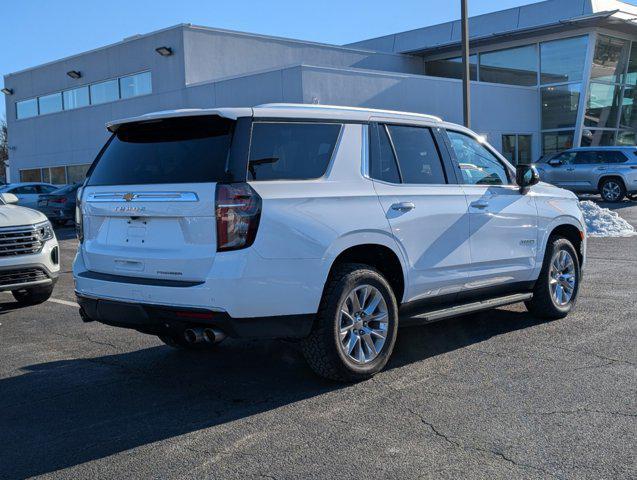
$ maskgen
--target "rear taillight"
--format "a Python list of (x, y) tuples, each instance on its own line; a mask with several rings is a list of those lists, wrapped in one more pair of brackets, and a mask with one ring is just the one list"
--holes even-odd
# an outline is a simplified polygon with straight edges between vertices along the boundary
[(216, 218), (217, 240), (217, 251), (223, 251), (236, 250), (248, 247), (254, 242), (259, 224), (262, 202), (260, 197), (248, 183), (239, 183), (223, 184), (219, 183), (216, 189)]
[(81, 202), (82, 198), (83, 188), (79, 187), (77, 191), (76, 202), (75, 215), (75, 219), (76, 231), (77, 237), (80, 243), (82, 243), (84, 238), (83, 231), (83, 221), (81, 207)]
[(54, 198), (49, 200), (49, 203), (59, 204), (63, 204), (67, 202), (67, 198), (65, 197), (60, 197), (58, 198)]

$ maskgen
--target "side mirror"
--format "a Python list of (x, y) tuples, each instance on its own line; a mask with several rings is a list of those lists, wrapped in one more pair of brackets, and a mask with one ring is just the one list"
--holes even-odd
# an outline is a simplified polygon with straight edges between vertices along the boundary
[(519, 164), (516, 168), (516, 182), (520, 188), (521, 193), (526, 193), (528, 188), (538, 183), (540, 180), (539, 174), (535, 166), (526, 164)]
[(552, 166), (557, 166), (562, 165), (562, 161), (559, 159), (553, 159), (549, 160), (548, 164)]
[(19, 200), (17, 196), (11, 193), (1, 193), (0, 196), (2, 197), (2, 201), (6, 204), (14, 204), (18, 203)]

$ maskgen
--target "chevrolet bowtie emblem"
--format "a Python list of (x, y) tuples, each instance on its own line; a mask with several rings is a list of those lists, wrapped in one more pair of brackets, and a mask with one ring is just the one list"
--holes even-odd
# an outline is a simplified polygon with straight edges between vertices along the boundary
[(129, 202), (133, 200), (136, 196), (135, 194), (131, 193), (126, 193), (125, 195), (124, 193), (123, 199), (127, 202)]

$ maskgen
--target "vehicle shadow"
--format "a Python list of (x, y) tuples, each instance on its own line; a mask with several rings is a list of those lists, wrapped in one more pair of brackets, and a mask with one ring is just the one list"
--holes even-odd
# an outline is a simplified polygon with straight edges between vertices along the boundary
[(63, 240), (74, 239), (76, 236), (76, 231), (74, 226), (66, 226), (62, 227), (56, 227), (55, 229), (55, 233), (58, 240)]
[[(19, 375), (0, 380), (0, 441), (3, 446), (0, 452), (1, 478), (15, 479), (48, 473), (170, 438), (248, 417), (339, 389), (356, 387), (324, 381), (313, 375), (292, 343), (276, 341), (226, 341), (213, 352), (181, 352), (162, 346), (104, 356), (41, 363), (22, 368)], [(482, 341), (493, 336), (533, 326), (541, 322), (526, 313), (499, 310), (486, 314), (472, 315), (420, 327), (403, 329), (389, 368), (397, 368)], [(211, 439), (210, 450), (215, 451), (215, 444)]]

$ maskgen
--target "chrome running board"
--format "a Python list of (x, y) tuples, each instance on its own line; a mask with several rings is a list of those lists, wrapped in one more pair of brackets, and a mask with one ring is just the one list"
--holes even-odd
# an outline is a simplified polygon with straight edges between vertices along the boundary
[(476, 312), (516, 303), (529, 300), (533, 297), (533, 293), (519, 293), (476, 302), (469, 303), (413, 315), (406, 317), (404, 320), (406, 324), (411, 325), (422, 323), (429, 323), (448, 318)]

